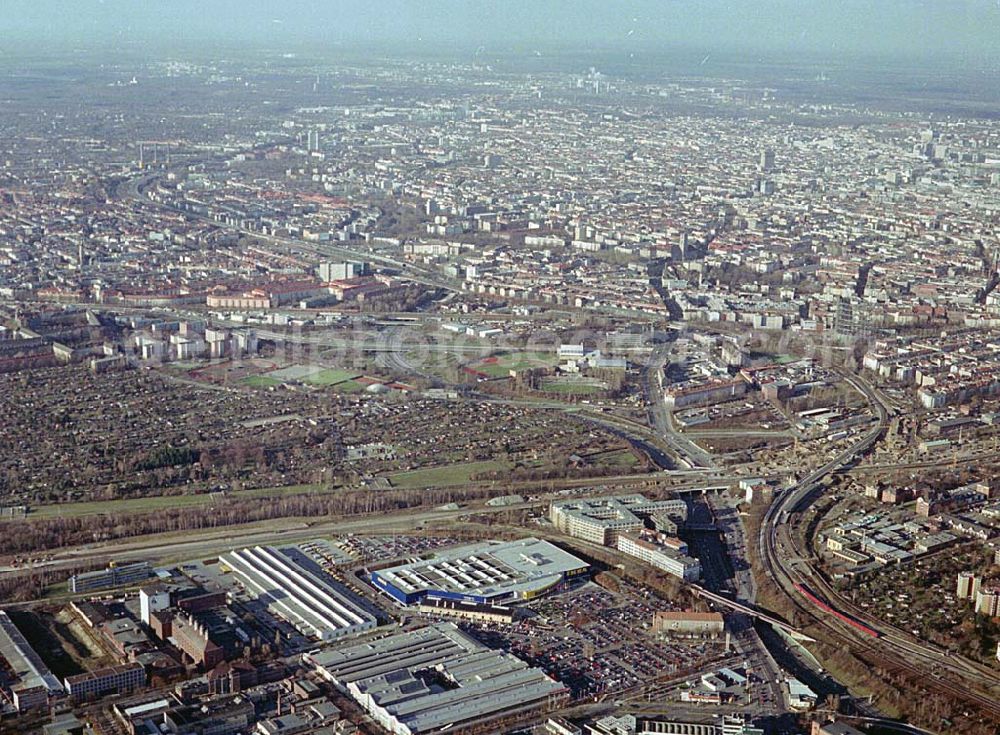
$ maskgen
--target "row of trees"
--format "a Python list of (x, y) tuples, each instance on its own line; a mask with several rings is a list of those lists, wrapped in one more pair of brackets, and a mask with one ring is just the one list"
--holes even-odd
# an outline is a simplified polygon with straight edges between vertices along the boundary
[(639, 460), (635, 466), (626, 470), (622, 467), (613, 465), (573, 464), (567, 457), (560, 461), (547, 463), (536, 466), (519, 466), (499, 471), (484, 472), (475, 474), (472, 479), (479, 482), (491, 481), (495, 482), (510, 481), (540, 481), (554, 479), (591, 478), (617, 476), (625, 472), (638, 473), (650, 470), (650, 463), (647, 457), (632, 449), (632, 453)]
[(154, 513), (118, 513), (28, 521), (17, 525), (17, 532), (0, 536), (0, 554), (22, 554), (77, 545), (98, 541), (106, 541), (150, 534), (222, 527), (290, 517), (313, 518), (385, 513), (424, 506), (431, 507), (452, 502), (465, 502), (487, 497), (496, 492), (486, 487), (454, 487), (416, 490), (385, 490), (363, 489), (324, 494), (302, 494), (256, 499), (252, 503), (237, 497), (223, 498), (195, 512), (182, 508), (160, 510)]
[[(829, 671), (852, 689), (857, 696), (870, 693), (875, 704), (885, 712), (904, 721), (936, 731), (974, 735), (996, 735), (995, 726), (980, 722), (972, 707), (968, 707), (947, 693), (937, 690), (931, 679), (883, 660), (876, 653), (869, 651), (853, 652), (849, 646), (831, 643), (820, 639), (813, 650)], [(840, 709), (835, 703), (827, 702), (828, 708), (835, 710)], [(941, 729), (947, 722), (948, 728)]]
[(55, 584), (65, 581), (70, 576), (95, 569), (103, 565), (95, 562), (81, 564), (69, 569), (54, 570), (43, 568), (36, 568), (28, 570), (20, 574), (14, 573), (0, 576), (0, 602), (7, 603), (14, 603), (35, 600), (41, 597), (45, 590)]

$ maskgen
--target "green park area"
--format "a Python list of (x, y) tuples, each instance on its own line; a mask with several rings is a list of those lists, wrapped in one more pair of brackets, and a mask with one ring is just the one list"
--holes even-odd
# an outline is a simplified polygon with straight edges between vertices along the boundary
[(507, 464), (499, 461), (489, 460), (485, 461), (472, 462), (435, 467), (424, 468), (391, 474), (387, 476), (393, 486), (408, 489), (457, 485), (469, 482), (477, 475), (488, 472), (499, 471), (508, 468)]
[[(220, 495), (216, 493), (200, 493), (202, 494), (156, 496), (100, 501), (91, 501), (45, 505), (34, 507), (29, 512), (28, 519), (32, 520), (59, 517), (74, 517), (112, 513), (128, 514), (153, 512), (166, 509), (189, 508), (209, 506), (218, 501)], [(280, 487), (264, 488), (227, 492), (223, 495), (228, 498), (251, 498), (274, 497), (316, 492), (322, 489), (322, 485), (308, 484), (299, 484)]]
[[(41, 520), (59, 517), (77, 517), (104, 514), (129, 514), (148, 513), (169, 509), (206, 507), (218, 502), (220, 498), (269, 498), (319, 492), (324, 491), (324, 486), (317, 484), (297, 484), (286, 486), (208, 493), (180, 495), (167, 495), (44, 505), (33, 507), (27, 516), (29, 520)], [(478, 474), (506, 469), (510, 466), (500, 461), (487, 460), (416, 469), (389, 474), (387, 478), (394, 487), (409, 489), (457, 485), (469, 482)]]
[(355, 370), (349, 370), (332, 367), (293, 365), (258, 375), (253, 375), (243, 378), (241, 382), (245, 385), (253, 387), (271, 387), (280, 385), (284, 383), (298, 383), (319, 386), (332, 386), (344, 392), (355, 392), (363, 389), (363, 384), (355, 383), (354, 379), (360, 377), (360, 373)]
[(364, 391), (368, 385), (366, 384), (354, 379), (349, 379), (335, 384), (331, 387), (337, 392), (346, 393), (356, 393)]

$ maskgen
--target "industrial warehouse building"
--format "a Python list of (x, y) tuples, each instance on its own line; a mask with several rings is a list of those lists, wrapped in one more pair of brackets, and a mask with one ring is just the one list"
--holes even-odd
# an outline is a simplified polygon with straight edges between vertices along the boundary
[(417, 561), (371, 572), (370, 579), (374, 586), (406, 605), (419, 603), (426, 597), (482, 604), (491, 604), (520, 601), (534, 598), (569, 580), (583, 576), (588, 572), (588, 564), (548, 542), (533, 537), (510, 542), (486, 542), (463, 546), (441, 552), (430, 559)]
[(666, 721), (636, 717), (632, 715), (616, 716), (608, 715), (587, 726), (587, 735), (763, 735), (764, 730), (757, 727), (740, 715), (726, 715), (717, 723), (698, 723)]
[(300, 560), (284, 551), (264, 545), (232, 552), (222, 557), (221, 562), (232, 570), (248, 592), (267, 604), (270, 610), (286, 620), (304, 635), (326, 641), (361, 632), (376, 627), (376, 618), (328, 580), (306, 568)]
[(748, 382), (738, 378), (733, 380), (727, 380), (711, 379), (705, 382), (692, 382), (670, 387), (664, 391), (664, 403), (668, 409), (675, 410), (698, 405), (705, 405), (724, 402), (745, 394), (748, 389)]
[(130, 663), (121, 665), (113, 666), (71, 676), (65, 679), (65, 690), (73, 700), (78, 702), (96, 699), (111, 693), (120, 694), (132, 692), (146, 685), (146, 671), (141, 663)]
[(650, 518), (655, 526), (659, 518), (684, 521), (687, 517), (687, 506), (684, 500), (650, 500), (640, 494), (580, 499), (553, 502), (550, 507), (550, 520), (558, 530), (571, 536), (607, 546), (616, 546), (619, 534), (637, 533), (645, 528), (644, 518)]
[(5, 664), (6, 670), (5, 684), (11, 684), (11, 699), (18, 712), (47, 706), (50, 696), (57, 697), (63, 694), (63, 687), (10, 618), (6, 611), (0, 610), (0, 664)]
[(450, 624), (440, 624), (372, 641), (304, 655), (305, 660), (313, 665), (321, 675), (355, 700), (382, 726), (396, 735), (410, 735), (454, 727), (457, 731), (466, 725), (482, 726), (491, 721), (535, 714), (564, 705), (570, 695), (566, 687), (512, 655), (487, 648)]
[(448, 600), (427, 596), (422, 599), (417, 608), (419, 612), (436, 616), (445, 616), (485, 622), (493, 622), (510, 624), (516, 620), (518, 615), (518, 608), (509, 606), (476, 604), (457, 600)]

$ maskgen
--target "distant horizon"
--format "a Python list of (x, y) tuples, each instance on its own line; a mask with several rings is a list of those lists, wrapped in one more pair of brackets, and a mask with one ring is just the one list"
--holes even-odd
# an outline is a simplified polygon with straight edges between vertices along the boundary
[(37, 0), (29, 5), (6, 9), (0, 17), (0, 56), (38, 56), (74, 50), (109, 53), (212, 53), (212, 49), (287, 49), (288, 53), (367, 49), (380, 54), (428, 56), (512, 54), (581, 53), (659, 54), (704, 53), (710, 57), (757, 56), (770, 63), (779, 60), (837, 63), (883, 59), (916, 64), (944, 63), (995, 70), (1000, 58), (1000, 4), (992, 0), (958, 0), (946, 3), (917, 0), (844, 0), (835, 4), (805, 0), (627, 0), (619, 3), (552, 0), (485, 2), (462, 0), (381, 0), (377, 3), (342, 0), (326, 2), (242, 0), (173, 0), (170, 4), (121, 0)]
[(610, 78), (653, 84), (688, 81), (706, 84), (735, 83), (775, 91), (781, 99), (811, 104), (862, 104), (880, 109), (990, 118), (1000, 117), (1000, 75), (995, 61), (962, 57), (915, 59), (872, 53), (831, 58), (819, 52), (712, 50), (692, 45), (625, 47), (613, 44), (581, 46), (563, 42), (527, 48), (515, 44), (470, 47), (459, 44), (414, 46), (385, 43), (287, 41), (279, 38), (256, 42), (200, 43), (119, 43), (112, 50), (98, 40), (77, 44), (0, 42), (0, 82), (35, 78), (74, 83), (87, 76), (128, 74), (142, 76), (147, 65), (170, 61), (183, 62), (234, 73), (248, 65), (269, 67), (275, 71), (320, 75), (339, 66), (423, 63), (459, 67), (478, 64), (485, 73), (519, 75), (582, 74), (593, 68)]
[[(570, 70), (583, 72), (591, 66), (610, 76), (628, 76), (620, 70), (652, 63), (680, 63), (696, 76), (719, 77), (719, 66), (797, 70), (867, 69), (880, 68), (887, 72), (910, 72), (915, 75), (961, 72), (975, 75), (1000, 74), (1000, 60), (957, 53), (928, 58), (872, 49), (866, 53), (833, 55), (818, 51), (793, 51), (730, 48), (720, 50), (709, 46), (693, 44), (626, 46), (611, 43), (582, 46), (570, 43), (490, 45), (414, 43), (353, 41), (322, 42), (309, 40), (285, 41), (276, 39), (253, 41), (240, 40), (220, 41), (208, 47), (200, 40), (113, 43), (94, 39), (74, 43), (2, 39), (0, 43), (0, 68), (7, 63), (43, 62), (78, 57), (110, 66), (171, 60), (204, 63), (246, 62), (249, 54), (271, 62), (329, 63), (366, 61), (407, 60), (452, 64), (512, 65), (538, 72)], [(678, 72), (668, 67), (668, 73)]]

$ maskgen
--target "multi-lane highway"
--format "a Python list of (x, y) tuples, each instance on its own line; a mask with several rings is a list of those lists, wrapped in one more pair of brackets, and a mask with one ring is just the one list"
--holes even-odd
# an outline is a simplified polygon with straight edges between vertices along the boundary
[(716, 466), (711, 454), (680, 433), (675, 425), (672, 413), (666, 409), (662, 393), (662, 371), (669, 358), (669, 345), (663, 345), (655, 348), (651, 354), (648, 362), (643, 371), (642, 382), (649, 414), (650, 423), (666, 443), (684, 463), (693, 468), (712, 468)]
[[(69, 569), (83, 562), (103, 563), (148, 560), (156, 562), (197, 558), (260, 543), (293, 543), (323, 536), (342, 536), (354, 533), (376, 534), (409, 533), (426, 528), (445, 528), (462, 521), (463, 516), (501, 514), (527, 510), (543, 513), (551, 500), (564, 497), (558, 490), (535, 494), (530, 501), (516, 505), (488, 506), (485, 500), (469, 503), (455, 509), (416, 508), (393, 514), (365, 514), (354, 516), (305, 519), (300, 517), (278, 518), (250, 524), (147, 535), (68, 547), (45, 553), (46, 559), (37, 561), (32, 568)], [(575, 488), (593, 484), (592, 494), (596, 496), (622, 492), (619, 483), (630, 480), (643, 484), (656, 476), (648, 474), (620, 476), (566, 482)], [(690, 481), (675, 486), (679, 491), (700, 492), (706, 487), (699, 473), (672, 473), (671, 477), (688, 476)], [(28, 571), (23, 566), (0, 567), (0, 572), (15, 573)], [(538, 482), (529, 487), (508, 486), (513, 491), (539, 490)], [(721, 478), (711, 482), (730, 482), (735, 478)], [(114, 512), (115, 502), (108, 502), (108, 512)], [(540, 530), (535, 527), (530, 530), (536, 534)]]

